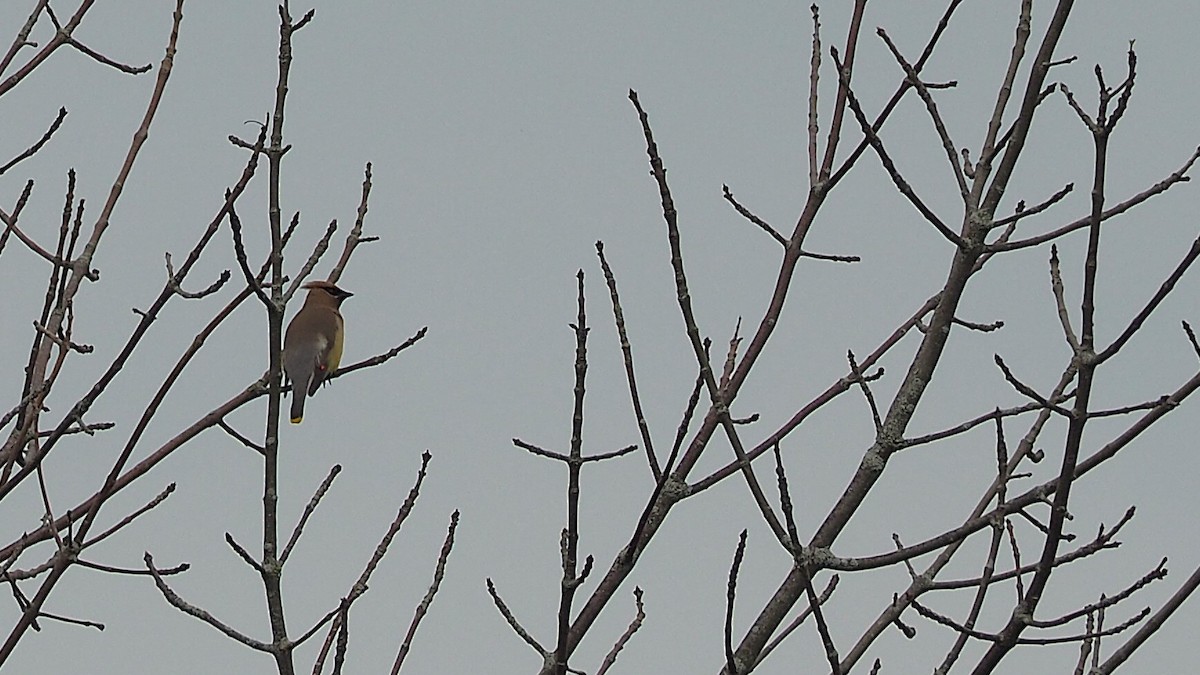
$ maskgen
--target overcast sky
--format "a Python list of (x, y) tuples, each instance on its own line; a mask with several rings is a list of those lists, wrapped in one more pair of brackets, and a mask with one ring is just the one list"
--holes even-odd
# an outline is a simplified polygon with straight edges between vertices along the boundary
[[(285, 127), (284, 214), (302, 213), (286, 266), (293, 274), (332, 218), (349, 229), (368, 161), (375, 171), (365, 233), (381, 240), (359, 248), (340, 284), (348, 290), (345, 364), (382, 353), (428, 325), (428, 337), (390, 363), (342, 378), (310, 400), (304, 425), (281, 430), (281, 517), (285, 534), (333, 463), (345, 467), (285, 571), (288, 626), (297, 635), (344, 596), (411, 486), (425, 449), (434, 455), (419, 503), (353, 614), (348, 672), (386, 672), (431, 575), (451, 510), (463, 515), (443, 587), (419, 632), (405, 673), (535, 673), (541, 661), (503, 622), (484, 589), (490, 576), (514, 612), (543, 644), (553, 644), (566, 470), (511, 446), (512, 437), (565, 452), (570, 434), (576, 269), (586, 272), (590, 333), (585, 449), (597, 453), (639, 442), (594, 242), (603, 239), (620, 286), (648, 419), (660, 452), (666, 453), (696, 373), (675, 296), (657, 187), (649, 176), (642, 133), (626, 92), (636, 88), (652, 122), (679, 212), (689, 280), (701, 328), (723, 350), (738, 318), (757, 326), (775, 281), (780, 247), (722, 201), (723, 182), (754, 212), (789, 233), (807, 194), (806, 108), (811, 22), (806, 3), (526, 2), (316, 3), (316, 19), (297, 36)], [(247, 157), (227, 136), (251, 138), (273, 104), (278, 34), (274, 3), (204, 2), (186, 4), (176, 63), (161, 109), (94, 262), (102, 276), (77, 296), (75, 336), (97, 352), (73, 357), (50, 402), (51, 417), (66, 411), (104, 369), (164, 280), (163, 252), (184, 256), (216, 211)], [(827, 203), (805, 247), (863, 259), (859, 264), (803, 262), (776, 335), (735, 405), (735, 416), (762, 415), (745, 433), (755, 443), (845, 372), (845, 350), (867, 354), (943, 284), (953, 250), (893, 189), (869, 152)], [(611, 672), (715, 672), (721, 668), (725, 583), (738, 532), (750, 530), (735, 622), (738, 639), (791, 566), (736, 479), (678, 506), (570, 663), (591, 673), (633, 616), (632, 587), (644, 588), (647, 620)], [(181, 595), (256, 638), (270, 639), (260, 579), (223, 544), (226, 531), (254, 551), (261, 534), (261, 458), (218, 431), (209, 431), (105, 507), (100, 523), (111, 524), (174, 481), (179, 489), (166, 503), (90, 555), (97, 562), (138, 568), (147, 549), (161, 566), (190, 562), (192, 570), (170, 581)], [(1137, 503), (1123, 546), (1055, 576), (1038, 616), (1049, 618), (1121, 589), (1169, 555), (1171, 575), (1110, 614), (1111, 623), (1163, 602), (1200, 561), (1194, 526), (1197, 420), (1190, 403), (1073, 491), (1071, 530), (1085, 540)], [(1095, 63), (1116, 83), (1123, 76), (1129, 40), (1136, 39), (1139, 74), (1131, 109), (1112, 140), (1109, 195), (1121, 200), (1177, 170), (1200, 140), (1194, 120), (1197, 6), (1079, 2), (1056, 55), (1079, 59), (1053, 72), (1093, 108)], [(9, 210), (29, 177), (37, 184), (21, 222), (43, 244), (56, 233), (67, 169), (74, 167), (93, 218), (106, 196), (154, 85), (63, 49), (3, 100), (0, 155), (5, 160), (39, 137), (62, 105), (70, 114), (46, 150), (0, 179), (0, 202)], [(8, 668), (13, 673), (85, 672), (270, 673), (273, 663), (167, 605), (147, 577), (113, 577), (75, 567), (52, 594), (47, 611), (105, 623), (105, 632), (50, 621), (24, 639)], [(1021, 400), (991, 363), (997, 352), (1030, 384), (1048, 392), (1069, 356), (1054, 311), (1043, 248), (996, 258), (967, 291), (960, 317), (1007, 325), (996, 333), (957, 332), (909, 432), (926, 433)], [(902, 453), (833, 550), (842, 556), (889, 551), (894, 531), (910, 544), (959, 524), (993, 476), (995, 459), (990, 428), (955, 441)], [(150, 396), (198, 330), (236, 290), (236, 282), (214, 299), (170, 304), (129, 366), (89, 416), (118, 423), (116, 431), (60, 445), (47, 464), (53, 505), (62, 510), (95, 490)], [(1182, 184), (1104, 230), (1099, 340), (1111, 340), (1196, 237), (1194, 187)], [(1010, 50), (1018, 2), (965, 2), (924, 76), (960, 85), (935, 94), (957, 144), (977, 150)], [(843, 489), (873, 436), (867, 403), (849, 393), (784, 441), (802, 537), (809, 537)], [(211, 340), (153, 423), (136, 456), (143, 456), (256, 379), (267, 366), (265, 314), (251, 301)], [(1092, 141), (1060, 96), (1042, 109), (1002, 212), (1075, 182), (1076, 192), (1026, 231), (1044, 231), (1087, 213)], [(1173, 391), (1197, 366), (1178, 321), (1197, 321), (1194, 279), (1189, 278), (1097, 385), (1097, 407), (1128, 405)], [(653, 483), (637, 453), (584, 470), (580, 553), (596, 555), (597, 578), (627, 539)], [(853, 82), (869, 113), (877, 111), (904, 76), (873, 31), (882, 26), (914, 60), (944, 9), (942, 3), (872, 0)], [(881, 134), (909, 181), (948, 222), (959, 223), (962, 210), (938, 140), (916, 97), (908, 98)], [(119, 62), (160, 63), (174, 3), (124, 0), (92, 8), (76, 37)], [(5, 409), (16, 403), (46, 267), (13, 241), (1, 258)], [(848, 646), (909, 579), (902, 567), (844, 579), (828, 610), (838, 644)], [(918, 640), (888, 630), (867, 656), (883, 658), (885, 673), (929, 672), (955, 636), (909, 612)], [(1125, 668), (1160, 673), (1191, 657), (1200, 606), (1193, 600)], [(819, 672), (825, 659), (808, 625), (755, 672)], [(253, 261), (268, 247), (265, 171), (238, 204)], [(1073, 644), (1013, 656), (1003, 672), (1064, 672), (1079, 652)], [(191, 277), (194, 290), (236, 265), (224, 230)], [(917, 343), (911, 336), (888, 359), (876, 395), (889, 401)], [(5, 542), (38, 524), (27, 517), (37, 492), (0, 509)], [(1068, 294), (1079, 296), (1084, 237), (1061, 243)], [(825, 46), (845, 42), (848, 1), (822, 6)], [(265, 398), (230, 418), (244, 434), (261, 437)], [(1048, 456), (1035, 479), (1049, 478), (1061, 458), (1061, 423), (1042, 440)], [(14, 34), (33, 2), (0, 4), (0, 33)], [(714, 443), (693, 476), (703, 476), (731, 459), (726, 443)], [(821, 126), (824, 139), (835, 80), (826, 51)], [(980, 547), (948, 569), (947, 579), (978, 574)], [(930, 604), (961, 618), (970, 595), (931, 597)], [(1121, 427), (1097, 423), (1086, 444), (1095, 449)], [(979, 626), (994, 631), (1008, 618), (1007, 598)], [(1036, 2), (1033, 28), (1039, 42), (1052, 4)], [(309, 670), (317, 641), (298, 651), (299, 670)], [(849, 116), (843, 153), (860, 140)], [(0, 610), (5, 626), (17, 615), (11, 602)], [(1010, 439), (1028, 427), (1011, 421)]]

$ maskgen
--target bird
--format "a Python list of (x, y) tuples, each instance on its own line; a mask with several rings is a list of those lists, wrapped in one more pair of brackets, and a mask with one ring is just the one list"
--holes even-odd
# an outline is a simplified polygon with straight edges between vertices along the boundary
[(308, 290), (304, 303), (288, 325), (284, 336), (283, 366), (285, 373), (293, 388), (290, 412), (290, 422), (297, 425), (302, 421), (306, 397), (314, 395), (320, 385), (337, 370), (342, 355), (344, 342), (344, 321), (339, 309), (343, 301), (353, 295), (330, 282), (318, 280), (306, 283), (301, 287)]

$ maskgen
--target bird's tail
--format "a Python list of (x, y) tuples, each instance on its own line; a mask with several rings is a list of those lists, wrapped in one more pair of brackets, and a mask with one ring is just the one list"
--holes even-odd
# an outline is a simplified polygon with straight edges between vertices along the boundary
[(293, 386), (290, 414), (290, 420), (292, 424), (301, 424), (303, 417), (303, 413), (306, 396), (305, 387)]

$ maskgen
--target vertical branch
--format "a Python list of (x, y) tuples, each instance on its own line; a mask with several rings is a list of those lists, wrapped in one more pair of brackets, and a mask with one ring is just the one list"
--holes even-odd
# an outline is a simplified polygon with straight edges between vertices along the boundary
[[(839, 74), (839, 86), (834, 106), (829, 135), (826, 142), (826, 148), (820, 172), (822, 183), (829, 178), (835, 160), (837, 144), (840, 139), (841, 129), (847, 103), (847, 93), (855, 60), (857, 44), (866, 4), (866, 0), (856, 0), (845, 45), (846, 56), (843, 69)], [(826, 188), (822, 185), (819, 189), (816, 185), (812, 188), (823, 192)]]
[(576, 338), (576, 349), (573, 416), (569, 455), (568, 459), (567, 526), (563, 533), (562, 558), (563, 575), (558, 620), (558, 634), (554, 660), (557, 675), (567, 675), (570, 644), (571, 611), (574, 595), (584, 577), (577, 577), (578, 549), (578, 518), (580, 487), (580, 474), (583, 462), (582, 449), (582, 434), (584, 418), (584, 404), (587, 367), (587, 338), (588, 332), (584, 291), (584, 273), (581, 269), (577, 273), (578, 295), (578, 312), (577, 323), (572, 324)]
[(374, 241), (376, 237), (362, 237), (363, 224), (368, 210), (368, 205), (372, 184), (372, 165), (369, 161), (365, 166), (360, 203), (357, 209), (355, 223), (347, 237), (341, 256), (327, 277), (328, 282), (336, 283), (339, 279), (349, 261), (350, 257), (359, 243)]
[(456, 509), (451, 515), (450, 523), (435, 569), (433, 580), (426, 594), (415, 610), (413, 619), (399, 649), (391, 671), (391, 675), (398, 675), (411, 646), (419, 624), (428, 611), (444, 577), (446, 565), (454, 543), (454, 538), (460, 514)]
[(668, 230), (668, 240), (671, 252), (671, 264), (674, 271), (677, 299), (685, 324), (685, 330), (701, 369), (701, 374), (716, 408), (729, 403), (722, 399), (693, 311), (682, 256), (677, 211), (666, 178), (666, 171), (652, 133), (647, 114), (641, 106), (637, 93), (631, 89), (628, 96), (637, 111), (644, 135), (652, 173), (659, 189), (663, 214)]
[(978, 204), (985, 184), (991, 172), (991, 166), (997, 149), (997, 141), (1003, 121), (1004, 112), (1011, 97), (1013, 85), (1031, 33), (1032, 0), (1023, 0), (1006, 73), (998, 92), (981, 151), (970, 204)]
[[(809, 602), (809, 609), (812, 614), (833, 675), (841, 675), (843, 671), (840, 666), (838, 654), (821, 607), (822, 601), (817, 595), (812, 583), (812, 574), (803, 544), (800, 541), (794, 518), (794, 510), (779, 446), (776, 443), (773, 447), (781, 509), (784, 513), (788, 528), (788, 541), (785, 547), (793, 556), (793, 568), (801, 574)], [(757, 658), (749, 663), (757, 663)]]
[[(274, 111), (272, 115), (270, 142), (266, 152), (269, 160), (268, 212), (271, 241), (271, 302), (268, 307), (269, 395), (264, 444), (263, 539), (262, 575), (273, 641), (277, 645), (286, 645), (288, 639), (280, 581), (282, 565), (278, 557), (278, 442), (282, 384), (283, 300), (283, 255), (281, 213), (281, 165), (286, 149), (283, 145), (284, 114), (292, 55), (292, 38), (295, 31), (313, 17), (312, 9), (298, 22), (293, 22), (286, 0), (279, 8), (279, 62)], [(291, 649), (278, 649), (274, 654), (279, 675), (295, 675)]]
[(818, 140), (819, 130), (818, 97), (819, 72), (821, 61), (820, 23), (819, 14), (819, 8), (815, 3), (810, 6), (813, 26), (812, 36), (812, 53), (810, 63), (810, 82), (808, 104), (808, 142), (809, 186), (811, 190), (816, 185), (820, 179), (820, 169), (818, 165)]
[[(44, 366), (39, 372), (38, 363), (46, 338), (42, 332), (35, 332), (25, 371), (26, 375), (22, 390), (22, 404), (18, 406), (14, 428), (0, 453), (0, 462), (4, 463), (0, 476), (0, 483), (6, 483), (10, 476), (13, 466), (23, 455), (25, 445), (37, 423), (48, 385), (45, 380), (34, 380), (34, 374), (40, 372), (44, 374)], [(64, 301), (60, 291), (68, 270), (61, 265), (53, 265), (50, 274), (39, 320), (40, 325), (47, 325), (53, 309)], [(76, 174), (72, 168), (68, 173), (68, 181), (55, 257), (59, 260), (65, 260), (72, 254), (63, 251), (75, 202)], [(16, 218), (15, 211), (12, 218)]]
[[(1052, 16), (1045, 35), (1033, 62), (1020, 109), (1000, 163), (979, 207), (986, 214), (992, 214), (1005, 194), (1008, 182), (1025, 145), (1032, 122), (1035, 110), (1041, 99), (1041, 89), (1049, 70), (1055, 50), (1073, 4), (1073, 0), (1059, 0)], [(981, 161), (988, 161), (988, 157), (981, 157)]]
[(1098, 362), (1095, 347), (1096, 284), (1101, 227), (1104, 210), (1108, 139), (1123, 111), (1134, 82), (1136, 60), (1130, 50), (1129, 75), (1120, 89), (1123, 93), (1111, 118), (1106, 115), (1112, 92), (1104, 86), (1099, 67), (1095, 70), (1099, 81), (1099, 105), (1095, 124), (1077, 108), (1086, 126), (1091, 130), (1094, 144), (1094, 164), (1087, 254), (1085, 258), (1079, 342), (1072, 361), (1078, 365), (1077, 385), (1066, 437), (1063, 459), (1056, 485), (1042, 553), (1027, 591), (1015, 608), (1006, 626), (972, 671), (976, 675), (992, 672), (1003, 658), (1014, 648), (1022, 632), (1031, 623), (1054, 566), (1054, 561), (1063, 538), (1063, 527), (1068, 514), (1068, 503), (1082, 444), (1084, 429), (1089, 419), (1089, 403)]
[[(866, 0), (856, 0), (845, 46), (846, 58), (843, 71), (839, 75), (839, 86), (820, 174), (821, 178), (820, 187), (811, 188), (808, 197), (788, 242), (768, 307), (735, 370), (723, 388), (723, 405), (731, 404), (778, 324), (802, 250), (807, 235), (832, 186), (829, 180), (847, 102), (847, 89), (852, 72)], [(697, 433), (680, 463), (680, 475), (686, 475), (698, 459), (700, 453), (709, 440), (718, 420), (710, 415)]]
[(661, 480), (662, 471), (655, 453), (651, 435), (642, 407), (636, 381), (631, 345), (629, 341), (619, 297), (615, 276), (605, 256), (603, 242), (597, 240), (595, 247), (610, 294), (615, 322), (625, 367), (627, 381), (631, 397), (633, 410), (651, 471), (656, 482)]
[(736, 596), (736, 588), (739, 571), (744, 555), (747, 539), (747, 530), (743, 529), (740, 534), (728, 577), (726, 599), (726, 608), (724, 628), (724, 647), (726, 664), (725, 671), (730, 675), (738, 675), (739, 671), (735, 659), (732, 642), (733, 615)]
[[(966, 629), (973, 629), (978, 618), (983, 609), (985, 598), (993, 577), (996, 563), (1005, 530), (1005, 521), (998, 519), (992, 525), (992, 534), (980, 581), (967, 618), (963, 624)], [(1007, 449), (1004, 436), (1002, 421), (998, 416), (995, 421), (997, 440), (997, 507), (1003, 507), (1006, 499), (1009, 470)], [(953, 645), (944, 658), (942, 664), (934, 671), (934, 675), (946, 675), (959, 658), (969, 639), (968, 633), (962, 632), (957, 636)]]

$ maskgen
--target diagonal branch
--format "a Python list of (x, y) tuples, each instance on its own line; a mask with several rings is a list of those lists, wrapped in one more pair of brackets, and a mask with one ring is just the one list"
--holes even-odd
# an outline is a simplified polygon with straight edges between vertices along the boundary
[(969, 191), (963, 169), (959, 164), (954, 142), (951, 138), (930, 91), (913, 66), (905, 59), (884, 28), (878, 28), (877, 33), (883, 40), (893, 56), (903, 69), (909, 82), (913, 86), (926, 107), (946, 153), (964, 205), (969, 204)]
[[(1166, 191), (1177, 184), (1191, 181), (1188, 172), (1200, 156), (1200, 146), (1198, 146), (1181, 167), (1150, 187), (1103, 211), (1101, 220), (1106, 221), (1129, 210), (1153, 197)], [(1088, 227), (1091, 219), (1091, 215), (1080, 218), (1049, 232), (1023, 239), (992, 243), (986, 247), (989, 252), (1000, 252), (1028, 248), (1052, 241), (1072, 232)]]
[(517, 635), (537, 652), (545, 658), (549, 658), (552, 654), (544, 648), (524, 629), (504, 602), (500, 597), (491, 578), (487, 578), (486, 583), (489, 594), (498, 610)]
[(1019, 202), (1014, 214), (993, 221), (990, 227), (995, 228), (1004, 227), (1015, 223), (1024, 218), (1032, 216), (1047, 210), (1060, 201), (1073, 191), (1074, 183), (1069, 183), (1042, 202), (1030, 208), (1026, 208), (1023, 200)]
[(428, 611), (444, 577), (445, 570), (448, 559), (454, 544), (454, 538), (459, 520), (459, 511), (455, 510), (451, 515), (449, 527), (436, 565), (432, 583), (414, 612), (414, 617), (402, 642), (392, 668), (391, 675), (398, 674), (409, 651), (419, 624)]
[(55, 119), (41, 138), (24, 151), (0, 167), (0, 176), (21, 162), (37, 153), (44, 146), (45, 146), (61, 126), (68, 113), (65, 107), (61, 106)]
[(343, 467), (339, 464), (334, 464), (328, 474), (318, 487), (306, 506), (289, 539), (285, 545), (279, 557), (279, 565), (285, 564), (303, 531), (306, 524), (331, 486), (333, 481), (340, 473)]
[[(955, 233), (928, 207), (904, 178), (887, 152), (878, 134), (874, 131), (853, 91), (849, 88), (849, 81), (843, 81), (843, 87), (847, 93), (847, 98), (851, 109), (864, 135), (897, 189), (935, 229), (956, 246), (961, 249), (966, 247), (966, 243), (959, 235)], [(832, 53), (835, 63), (841, 64), (835, 48)]]
[(208, 612), (185, 601), (166, 584), (159, 571), (155, 566), (151, 554), (147, 552), (144, 556), (144, 561), (158, 589), (170, 604), (180, 610), (204, 622), (238, 642), (258, 651), (273, 653), (278, 650), (275, 646), (254, 639), (240, 632), (221, 621)]
[(1116, 339), (1106, 348), (1096, 356), (1097, 362), (1102, 363), (1115, 355), (1141, 328), (1149, 317), (1174, 289), (1179, 281), (1200, 255), (1200, 235), (1193, 242), (1188, 252), (1142, 309), (1133, 317), (1128, 325)]
[(661, 477), (662, 472), (657, 459), (648, 425), (641, 404), (636, 381), (632, 351), (625, 325), (624, 314), (621, 306), (615, 277), (605, 256), (603, 242), (597, 240), (595, 247), (610, 294), (613, 309), (614, 321), (616, 326), (635, 418), (653, 477), (657, 482)]

